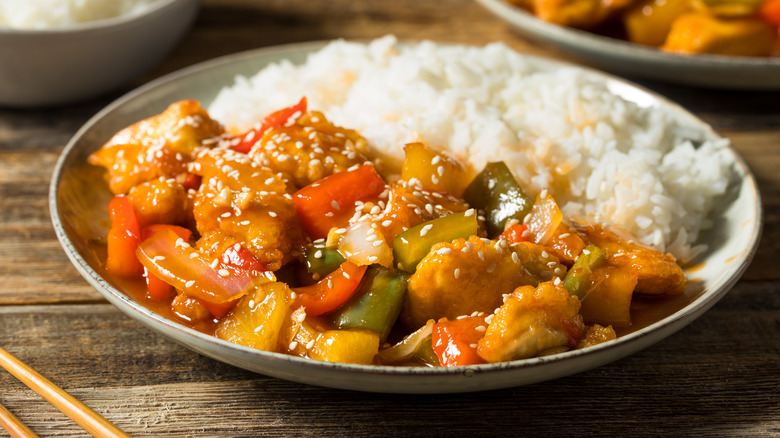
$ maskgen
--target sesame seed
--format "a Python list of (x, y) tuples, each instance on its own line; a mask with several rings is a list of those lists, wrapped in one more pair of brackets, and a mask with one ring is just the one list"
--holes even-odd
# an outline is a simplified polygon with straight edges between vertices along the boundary
[(306, 344), (305, 348), (308, 350), (309, 350), (314, 346), (315, 340), (313, 339)]
[(220, 269), (218, 272), (218, 274), (222, 277), (226, 277), (230, 276), (230, 271), (229, 271), (226, 269)]
[(263, 327), (262, 325), (261, 325), (257, 327), (252, 331), (255, 333), (257, 333), (261, 331)]
[(549, 254), (545, 251), (542, 251), (541, 253), (541, 257), (547, 259), (545, 258), (549, 258)]
[(331, 206), (336, 210), (340, 210), (340, 206), (339, 203), (335, 200), (334, 200), (331, 202)]
[(293, 350), (297, 347), (298, 343), (297, 341), (292, 341), (289, 345), (289, 350)]
[(216, 269), (216, 268), (219, 264), (219, 259), (214, 259), (210, 264), (210, 265), (212, 269)]
[(277, 213), (272, 211), (270, 211), (268, 212), (269, 216), (273, 217), (277, 217)]
[(275, 180), (275, 178), (273, 177), (269, 177), (263, 182), (267, 185), (268, 185), (272, 184)]
[(539, 195), (540, 199), (544, 199), (546, 198), (548, 193), (547, 190), (548, 189), (543, 189)]
[(472, 250), (471, 248), (467, 247), (463, 247), (461, 250), (462, 252), (467, 254), (471, 252)]
[(518, 262), (519, 264), (519, 257), (517, 253), (513, 251), (511, 257), (513, 262), (517, 264)]
[(453, 272), (454, 278), (457, 279), (459, 278), (460, 274), (460, 268), (456, 268)]
[(587, 255), (588, 255), (592, 252), (588, 251), (590, 250), (584, 249), (582, 250), (582, 254)]
[(472, 209), (467, 210), (464, 214), (465, 217), (469, 217), (475, 214), (475, 209), (471, 208)]
[(378, 259), (378, 258), (379, 257), (371, 255), (373, 256), (369, 256), (368, 259), (369, 262), (373, 263), (379, 260)]
[(486, 270), (488, 273), (492, 273), (495, 269), (496, 268), (496, 264), (494, 263), (488, 266)]
[(570, 233), (563, 233), (558, 236), (558, 237), (562, 239), (566, 238), (570, 236)]
[(348, 231), (347, 230), (346, 228), (340, 228), (336, 230), (335, 229), (334, 233), (339, 234), (344, 234)]
[(305, 313), (301, 313), (296, 316), (296, 318), (297, 322), (301, 323), (306, 319), (306, 315)]
[(480, 250), (477, 252), (479, 259), (480, 257), (480, 260), (484, 261), (485, 259), (484, 254), (482, 250)]
[(195, 285), (195, 281), (194, 280), (190, 280), (186, 282), (185, 285), (186, 288), (190, 288)]
[(478, 348), (478, 344), (474, 343), (470, 344), (469, 343), (469, 347), (474, 349)]
[(318, 250), (314, 253), (314, 257), (319, 259), (323, 257), (323, 252), (321, 250)]
[(432, 174), (431, 179), (432, 183), (435, 184), (439, 184), (439, 178), (437, 176), (433, 175)]
[(333, 281), (331, 280), (333, 279), (328, 279), (327, 283), (327, 287), (330, 289), (333, 289), (334, 285)]
[(481, 325), (476, 327), (475, 326), (475, 330), (479, 332), (484, 332), (486, 331), (486, 327)]
[(445, 168), (442, 166), (438, 166), (437, 171), (437, 172), (439, 176), (443, 176), (445, 172)]
[(553, 281), (554, 284), (556, 285), (560, 285), (561, 283), (561, 279), (559, 277), (555, 277)]
[(441, 162), (441, 156), (437, 155), (432, 159), (431, 163), (432, 165), (436, 165)]
[(423, 226), (421, 230), (420, 231), (420, 236), (425, 236), (429, 230), (431, 230), (433, 226), (432, 224), (428, 224), (428, 225)]
[(452, 249), (450, 248), (445, 247), (438, 250), (437, 253), (445, 255), (449, 255), (452, 254)]
[(347, 272), (343, 272), (343, 276), (347, 279), (351, 279), (351, 277)]
[(378, 247), (384, 244), (384, 242), (380, 240), (377, 240), (372, 243), (373, 248), (374, 247)]

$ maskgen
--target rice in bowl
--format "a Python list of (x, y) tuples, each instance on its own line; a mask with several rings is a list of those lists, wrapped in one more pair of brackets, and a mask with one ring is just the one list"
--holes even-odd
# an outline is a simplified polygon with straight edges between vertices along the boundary
[(311, 107), (323, 112), (333, 123), (359, 131), (369, 142), (373, 151), (392, 167), (402, 162), (404, 144), (418, 140), (449, 151), (479, 172), (488, 161), (505, 161), (527, 192), (534, 195), (546, 189), (556, 198), (565, 215), (614, 224), (626, 229), (643, 243), (671, 253), (685, 264), (707, 248), (694, 244), (701, 230), (711, 225), (706, 217), (715, 199), (726, 191), (730, 170), (721, 155), (727, 152), (728, 140), (710, 141), (694, 146), (667, 113), (655, 107), (645, 108), (610, 91), (601, 78), (573, 67), (546, 71), (532, 69), (524, 56), (497, 42), (483, 47), (448, 46), (427, 42), (404, 46), (389, 36), (364, 44), (337, 40), (311, 56), (300, 66), (285, 61), (270, 65), (251, 77), (237, 77), (235, 83), (221, 90), (208, 112), (237, 132), (246, 130), (273, 110), (290, 105), (306, 95)]

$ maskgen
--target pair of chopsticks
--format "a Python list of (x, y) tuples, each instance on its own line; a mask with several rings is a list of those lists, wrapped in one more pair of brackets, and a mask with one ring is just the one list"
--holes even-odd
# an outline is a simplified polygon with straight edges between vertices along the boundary
[[(0, 366), (5, 369), (51, 404), (78, 424), (95, 437), (130, 437), (123, 431), (78, 400), (6, 351), (0, 347)], [(0, 424), (13, 438), (20, 437), (29, 438), (38, 436), (15, 416), (0, 404)]]

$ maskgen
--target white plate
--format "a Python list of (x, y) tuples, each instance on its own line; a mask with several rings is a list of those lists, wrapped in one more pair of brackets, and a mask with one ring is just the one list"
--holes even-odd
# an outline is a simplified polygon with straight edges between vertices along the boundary
[[(300, 64), (310, 52), (322, 47), (324, 43), (308, 43), (252, 51), (213, 60), (169, 75), (146, 85), (122, 97), (98, 113), (79, 130), (66, 147), (57, 163), (50, 188), (50, 208), (56, 233), (67, 254), (80, 273), (109, 301), (123, 312), (157, 332), (202, 354), (245, 369), (280, 378), (314, 385), (377, 392), (424, 393), (466, 392), (517, 386), (557, 378), (591, 369), (639, 351), (669, 336), (695, 319), (717, 302), (736, 282), (753, 257), (761, 229), (761, 209), (754, 178), (735, 150), (727, 149), (723, 158), (732, 164), (734, 172), (727, 200), (719, 204), (710, 217), (717, 224), (712, 232), (700, 240), (709, 244), (711, 249), (699, 260), (697, 271), (688, 274), (694, 280), (686, 293), (688, 304), (653, 323), (614, 341), (588, 348), (545, 357), (502, 363), (453, 368), (366, 366), (321, 362), (257, 350), (234, 344), (198, 332), (155, 314), (130, 298), (111, 280), (100, 275), (98, 257), (90, 245), (92, 240), (105, 235), (107, 222), (106, 205), (111, 196), (105, 185), (93, 183), (100, 174), (95, 168), (85, 168), (86, 157), (120, 129), (134, 122), (161, 112), (172, 102), (183, 99), (197, 99), (207, 107), (220, 88), (232, 84), (236, 74), (250, 76), (268, 64), (285, 58)], [(711, 128), (686, 111), (656, 95), (616, 78), (590, 71), (613, 91), (643, 106), (653, 106), (672, 113), (678, 122), (691, 132), (691, 138), (696, 141), (718, 138)], [(528, 62), (541, 69), (559, 69), (564, 64), (530, 56)]]
[(680, 55), (587, 32), (546, 22), (521, 9), (502, 0), (476, 0), (497, 16), (509, 23), (524, 36), (534, 41), (554, 47), (583, 63), (619, 74), (667, 81), (676, 83), (717, 88), (755, 90), (780, 90), (780, 58), (723, 56), (719, 55)]

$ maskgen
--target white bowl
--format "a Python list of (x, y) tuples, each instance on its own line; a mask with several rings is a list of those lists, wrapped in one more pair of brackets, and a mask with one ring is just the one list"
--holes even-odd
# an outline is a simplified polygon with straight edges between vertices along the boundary
[[(707, 243), (710, 249), (697, 260), (697, 268), (687, 272), (691, 280), (682, 308), (658, 309), (664, 316), (616, 340), (584, 349), (548, 356), (502, 363), (446, 368), (375, 366), (323, 362), (253, 349), (198, 332), (152, 312), (125, 293), (121, 285), (106, 275), (92, 242), (106, 235), (107, 203), (111, 196), (106, 184), (95, 184), (103, 174), (99, 168), (86, 165), (86, 158), (121, 128), (162, 111), (172, 102), (183, 99), (199, 99), (207, 108), (222, 87), (233, 84), (236, 75), (250, 76), (271, 63), (286, 60), (301, 64), (310, 53), (322, 48), (322, 42), (260, 49), (228, 56), (188, 68), (152, 82), (122, 97), (98, 113), (75, 134), (58, 160), (51, 184), (49, 200), (54, 229), (66, 253), (78, 271), (110, 302), (123, 312), (151, 329), (193, 350), (226, 363), (271, 376), (309, 384), (364, 391), (410, 393), (442, 393), (475, 391), (511, 387), (552, 379), (584, 371), (624, 357), (647, 347), (673, 334), (703, 314), (729, 291), (753, 258), (762, 228), (761, 205), (755, 179), (736, 150), (730, 147), (722, 157), (733, 169), (728, 193), (714, 208), (709, 217), (715, 226), (696, 243)], [(585, 69), (585, 73), (605, 83), (611, 91), (642, 106), (650, 106), (669, 113), (694, 142), (720, 138), (709, 126), (680, 107), (653, 93), (611, 76)], [(539, 70), (552, 70), (571, 65), (527, 55), (528, 64)]]
[(60, 105), (88, 99), (115, 90), (155, 67), (172, 50), (192, 24), (199, 6), (199, 0), (159, 0), (142, 13), (46, 30), (25, 30), (0, 27), (0, 105), (15, 107), (34, 107)]
[(521, 34), (534, 42), (553, 47), (582, 63), (617, 74), (665, 81), (673, 83), (712, 88), (754, 90), (780, 90), (780, 57), (749, 57), (702, 54), (688, 55), (672, 53), (544, 21), (504, 0), (476, 0), (488, 10), (511, 25)]

